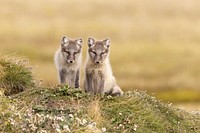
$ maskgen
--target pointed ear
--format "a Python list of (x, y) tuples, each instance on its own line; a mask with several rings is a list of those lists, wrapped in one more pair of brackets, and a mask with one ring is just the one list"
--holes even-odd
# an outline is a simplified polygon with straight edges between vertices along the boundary
[(88, 37), (88, 46), (90, 47), (94, 45), (95, 41), (95, 39), (94, 39), (90, 37), (89, 39)]
[(107, 39), (103, 40), (104, 47), (105, 45), (108, 49), (109, 48), (111, 43), (110, 40), (111, 39)]
[(78, 38), (80, 39), (76, 39), (76, 43), (81, 47), (82, 47), (82, 38)]
[(68, 38), (64, 36), (61, 41), (61, 45), (64, 46), (64, 45), (69, 43), (69, 39)]

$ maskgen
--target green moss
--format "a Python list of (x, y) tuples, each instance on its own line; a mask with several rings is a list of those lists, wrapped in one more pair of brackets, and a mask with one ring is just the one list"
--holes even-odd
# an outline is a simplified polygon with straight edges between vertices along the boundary
[[(144, 92), (140, 91), (134, 91), (126, 92), (123, 97), (100, 96), (92, 96), (81, 91), (81, 90), (70, 88), (67, 86), (55, 86), (57, 87), (41, 88), (36, 88), (33, 90), (27, 90), (22, 93), (16, 95), (10, 99), (12, 104), (14, 104), (19, 108), (15, 109), (22, 112), (22, 118), (18, 124), (22, 121), (25, 126), (29, 124), (23, 119), (27, 119), (25, 110), (29, 109), (32, 113), (32, 118), (37, 118), (37, 114), (44, 115), (45, 118), (42, 125), (33, 122), (36, 126), (38, 131), (43, 129), (45, 130), (54, 132), (56, 130), (51, 125), (52, 120), (46, 118), (47, 115), (54, 117), (58, 117), (62, 116), (64, 119), (64, 121), (57, 121), (57, 123), (64, 132), (63, 126), (67, 124), (72, 132), (84, 132), (88, 131), (88, 126), (96, 123), (95, 127), (99, 130), (105, 127), (107, 132), (113, 132), (117, 133), (126, 132), (137, 132), (141, 133), (146, 132), (156, 132), (160, 133), (165, 132), (200, 132), (200, 115), (191, 113), (175, 108), (172, 106), (164, 103), (149, 95)], [(94, 118), (95, 114), (90, 114), (95, 112), (95, 105), (93, 108), (90, 104), (96, 100), (97, 100), (99, 104), (100, 109), (98, 113), (100, 113), (101, 120), (98, 121)], [(80, 124), (83, 120), (87, 120), (85, 124)], [(11, 126), (11, 132), (14, 132), (12, 124)], [(74, 117), (72, 120), (70, 117), (70, 113)], [(6, 118), (13, 118), (11, 114)], [(22, 129), (18, 127), (19, 133)], [(80, 119), (79, 123), (76, 118)], [(30, 127), (24, 126), (25, 129)]]

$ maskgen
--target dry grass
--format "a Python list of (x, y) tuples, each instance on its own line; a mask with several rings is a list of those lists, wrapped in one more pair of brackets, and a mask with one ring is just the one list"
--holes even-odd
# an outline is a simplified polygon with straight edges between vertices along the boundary
[(101, 111), (100, 107), (101, 109), (100, 105), (101, 107), (99, 100), (97, 99), (93, 101), (92, 101), (88, 107), (88, 113), (90, 116), (88, 117), (92, 118), (92, 120), (100, 124), (103, 122), (103, 119), (101, 115)]
[(197, 0), (184, 0), (180, 2), (179, 0), (130, 0), (122, 1), (118, 0), (112, 1), (101, 0), (95, 1), (90, 0), (82, 1), (81, 0), (71, 1), (60, 0), (56, 1), (51, 0), (45, 1), (27, 1), (23, 0), (21, 1), (14, 0), (10, 1), (2, 1), (0, 7), (0, 38), (1, 44), (0, 49), (3, 54), (15, 52), (19, 55), (26, 56), (31, 60), (33, 66), (37, 66), (35, 69), (35, 75), (42, 80), (45, 85), (51, 85), (57, 83), (57, 76), (53, 61), (54, 52), (58, 48), (61, 36), (66, 35), (70, 37), (83, 37), (84, 41), (84, 58), (86, 49), (86, 39), (90, 36), (100, 39), (107, 37), (111, 38), (112, 42), (111, 53), (111, 61), (114, 73), (119, 84), (124, 90), (140, 89), (145, 90), (145, 89), (155, 91), (165, 90), (172, 89), (170, 90), (178, 89), (199, 90), (200, 82), (200, 74), (199, 70), (200, 62), (199, 44), (200, 24), (199, 11), (200, 13), (200, 2)]
[(8, 95), (10, 95), (18, 93), (23, 91), (28, 88), (34, 87), (34, 80), (32, 72), (32, 68), (33, 67), (29, 66), (29, 61), (26, 59), (17, 59), (15, 56), (15, 58), (12, 56), (9, 56), (5, 57), (1, 57), (0, 60), (0, 88), (2, 88), (3, 89), (5, 94)]
[(147, 132), (155, 132), (160, 133), (164, 131), (167, 132), (200, 132), (200, 117), (199, 112), (188, 112), (175, 108), (170, 104), (165, 104), (156, 99), (156, 98), (146, 94), (145, 92), (137, 91), (126, 92), (123, 97), (101, 96), (92, 96), (77, 89), (72, 89), (65, 86), (55, 86), (54, 88), (50, 87), (46, 88), (38, 88), (30, 89), (9, 98), (4, 96), (0, 96), (0, 132), (24, 132), (22, 131), (30, 132), (69, 132), (82, 133), (87, 132), (91, 133), (112, 132), (120, 133), (136, 132), (140, 133)]

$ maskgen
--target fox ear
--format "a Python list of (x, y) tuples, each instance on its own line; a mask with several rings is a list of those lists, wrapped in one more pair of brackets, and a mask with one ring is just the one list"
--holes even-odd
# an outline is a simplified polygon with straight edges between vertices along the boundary
[(82, 38), (78, 39), (76, 39), (76, 43), (81, 47), (82, 47)]
[(64, 36), (61, 41), (61, 45), (63, 46), (69, 43), (69, 39), (68, 38)]
[(106, 39), (104, 40), (103, 41), (104, 47), (105, 45), (108, 49), (110, 46), (110, 42), (111, 44), (110, 39)]
[(88, 38), (88, 46), (90, 47), (94, 45), (95, 41), (93, 38)]

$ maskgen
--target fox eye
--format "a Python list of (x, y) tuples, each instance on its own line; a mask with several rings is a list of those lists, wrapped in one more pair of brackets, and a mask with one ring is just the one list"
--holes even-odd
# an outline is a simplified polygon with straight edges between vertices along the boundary
[(66, 50), (65, 52), (68, 54), (70, 54), (70, 52)]
[(103, 52), (102, 51), (101, 56), (105, 54), (107, 52)]
[(80, 52), (78, 51), (76, 52), (74, 52), (74, 54), (78, 54)]
[(94, 51), (92, 51), (90, 52), (96, 55), (96, 52)]

